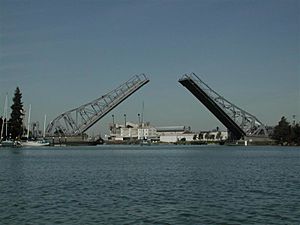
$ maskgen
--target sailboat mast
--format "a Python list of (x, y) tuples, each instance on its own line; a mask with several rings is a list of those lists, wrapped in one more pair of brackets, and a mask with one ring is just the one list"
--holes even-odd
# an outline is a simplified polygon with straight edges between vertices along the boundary
[(30, 127), (30, 123), (31, 109), (31, 103), (29, 106), (28, 118), (27, 125), (27, 141), (29, 138), (29, 133)]
[(142, 103), (142, 116), (141, 114), (142, 120), (142, 140), (144, 140), (145, 139), (144, 134), (144, 100)]
[(44, 121), (43, 134), (43, 138), (45, 138), (46, 122), (46, 117), (47, 119), (46, 113), (44, 117)]
[(143, 127), (144, 119), (144, 100), (142, 103), (142, 116), (141, 114), (142, 125)]
[(6, 127), (5, 125), (6, 129), (6, 133), (5, 131), (6, 136), (6, 140), (7, 140), (8, 126), (7, 117), (8, 119), (8, 111), (7, 113), (8, 109), (8, 104), (7, 100), (8, 102), (8, 97), (6, 94), (5, 103), (5, 117)]
[(7, 99), (7, 95), (6, 93), (5, 101), (4, 105), (3, 118), (1, 126), (1, 141), (3, 139), (4, 125), (6, 121), (6, 111)]

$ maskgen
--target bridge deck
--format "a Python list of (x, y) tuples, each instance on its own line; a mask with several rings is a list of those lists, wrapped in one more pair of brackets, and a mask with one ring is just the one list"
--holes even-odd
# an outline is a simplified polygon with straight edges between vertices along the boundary
[(220, 108), (213, 99), (212, 99), (206, 94), (204, 90), (202, 90), (200, 86), (190, 78), (186, 77), (187, 78), (180, 79), (179, 82), (185, 87), (203, 104), (207, 107), (207, 109), (211, 111), (219, 120), (224, 126), (228, 128), (228, 129), (236, 139), (240, 139), (244, 136), (246, 135), (244, 131)]
[(61, 114), (49, 123), (46, 130), (47, 132), (47, 136), (76, 136), (81, 135), (85, 132), (113, 109), (134, 93), (143, 86), (149, 82), (149, 80), (145, 74), (142, 74), (134, 76), (124, 83), (118, 87), (106, 94), (102, 96), (95, 100), (81, 106), (68, 111)]

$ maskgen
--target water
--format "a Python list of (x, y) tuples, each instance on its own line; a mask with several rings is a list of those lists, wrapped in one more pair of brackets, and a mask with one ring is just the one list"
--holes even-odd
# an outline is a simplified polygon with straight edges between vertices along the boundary
[(10, 149), (0, 148), (0, 224), (36, 225), (51, 224), (201, 224), (299, 224), (300, 206), (300, 148), (286, 147), (246, 147), (206, 146), (107, 146), (85, 147), (53, 147), (38, 149)]

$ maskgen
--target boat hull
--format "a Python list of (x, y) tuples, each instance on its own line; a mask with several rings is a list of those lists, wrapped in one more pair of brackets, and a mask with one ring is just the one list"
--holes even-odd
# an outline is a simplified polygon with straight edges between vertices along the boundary
[(28, 142), (24, 142), (23, 141), (22, 146), (27, 147), (38, 147), (45, 146), (49, 146), (50, 144), (49, 142), (41, 141), (26, 141)]
[(2, 141), (0, 145), (2, 147), (20, 147), (22, 146), (20, 142), (16, 141), (8, 140), (4, 140), (6, 141)]

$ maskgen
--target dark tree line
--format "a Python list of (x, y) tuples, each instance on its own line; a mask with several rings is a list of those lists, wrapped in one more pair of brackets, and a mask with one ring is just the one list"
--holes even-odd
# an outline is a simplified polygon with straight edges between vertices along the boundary
[[(1, 117), (0, 120), (0, 128), (1, 128), (0, 132), (2, 132), (1, 135), (4, 139), (20, 139), (23, 133), (23, 119), (24, 115), (23, 111), (22, 94), (18, 86), (15, 91), (13, 99), (13, 103), (11, 107), (11, 110), (10, 119), (6, 118), (6, 121), (5, 119)], [(7, 127), (7, 136), (6, 133), (6, 125)]]
[(272, 137), (276, 142), (277, 144), (284, 145), (300, 145), (300, 127), (299, 123), (291, 125), (287, 120), (285, 117), (282, 117), (278, 124), (278, 125), (275, 126), (273, 132)]

